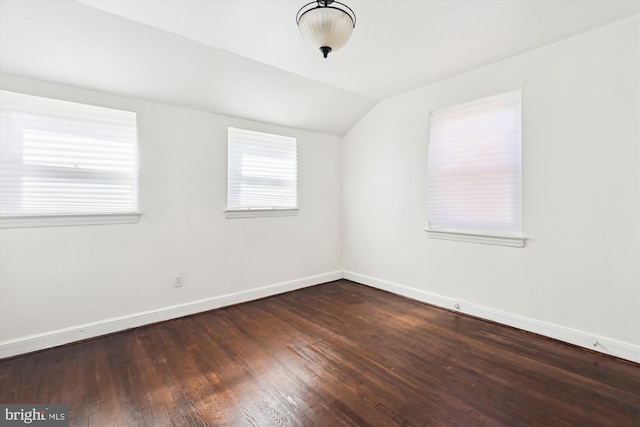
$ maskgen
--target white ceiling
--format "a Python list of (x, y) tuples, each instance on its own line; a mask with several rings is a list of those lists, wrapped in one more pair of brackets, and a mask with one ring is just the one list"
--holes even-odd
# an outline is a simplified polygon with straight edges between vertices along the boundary
[(352, 38), (344, 48), (324, 59), (319, 52), (308, 48), (301, 39), (295, 24), (296, 11), (310, 0), (231, 0), (227, 1), (179, 0), (151, 1), (78, 0), (84, 3), (120, 16), (183, 36), (190, 39), (377, 100), (551, 43), (607, 24), (638, 13), (638, 0), (406, 0), (342, 0), (356, 12), (357, 22)]
[(335, 135), (343, 135), (379, 100), (436, 81), (638, 14), (639, 0), (344, 0), (357, 14), (357, 24), (352, 37), (345, 47), (325, 59), (301, 40), (295, 24), (295, 14), (306, 0), (34, 0), (0, 0), (0, 68), (2, 72), (71, 85)]

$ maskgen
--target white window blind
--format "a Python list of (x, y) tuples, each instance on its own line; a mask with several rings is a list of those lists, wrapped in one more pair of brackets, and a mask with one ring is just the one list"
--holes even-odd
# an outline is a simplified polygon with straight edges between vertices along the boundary
[(297, 208), (297, 143), (296, 138), (245, 130), (234, 128), (228, 128), (228, 195), (227, 206), (228, 210), (247, 210), (251, 209), (266, 210), (289, 210)]
[(129, 214), (137, 213), (137, 130), (136, 113), (4, 91), (0, 91), (0, 214), (3, 219), (18, 217)]
[(471, 233), (482, 235), (521, 236), (521, 94), (519, 90), (482, 99), (445, 109), (431, 112), (428, 155), (428, 210), (429, 230)]

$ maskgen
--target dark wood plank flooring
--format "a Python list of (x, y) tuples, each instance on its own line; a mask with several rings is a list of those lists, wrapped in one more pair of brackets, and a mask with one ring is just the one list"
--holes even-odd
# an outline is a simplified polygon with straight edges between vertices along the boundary
[(0, 403), (70, 403), (71, 425), (106, 426), (458, 426), (640, 426), (640, 366), (527, 333), (444, 310), (343, 280), (45, 351), (0, 361)]

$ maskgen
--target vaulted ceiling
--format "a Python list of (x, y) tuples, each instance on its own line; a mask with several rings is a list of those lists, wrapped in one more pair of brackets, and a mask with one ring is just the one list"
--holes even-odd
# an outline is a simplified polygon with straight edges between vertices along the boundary
[(295, 25), (295, 14), (306, 1), (284, 0), (29, 0), (0, 0), (0, 68), (2, 72), (260, 121), (342, 136), (379, 100), (573, 36), (639, 13), (639, 1), (632, 0), (344, 0), (357, 14), (357, 24), (351, 39), (344, 48), (325, 58), (304, 44)]

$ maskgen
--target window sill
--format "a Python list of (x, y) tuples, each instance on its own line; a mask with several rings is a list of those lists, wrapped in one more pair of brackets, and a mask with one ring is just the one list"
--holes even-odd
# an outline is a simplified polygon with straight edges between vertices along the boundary
[(80, 214), (48, 215), (26, 215), (6, 216), (0, 217), (0, 228), (15, 228), (38, 227), (61, 226), (98, 225), (114, 224), (137, 223), (141, 215), (138, 211), (133, 213), (107, 214)]
[(511, 236), (487, 235), (468, 233), (457, 231), (450, 231), (425, 229), (429, 238), (447, 240), (486, 244), (521, 248), (525, 246), (526, 237), (520, 236)]
[(225, 217), (229, 219), (244, 218), (268, 217), (291, 216), (295, 216), (298, 212), (298, 208), (280, 208), (258, 209), (227, 209), (225, 212)]

